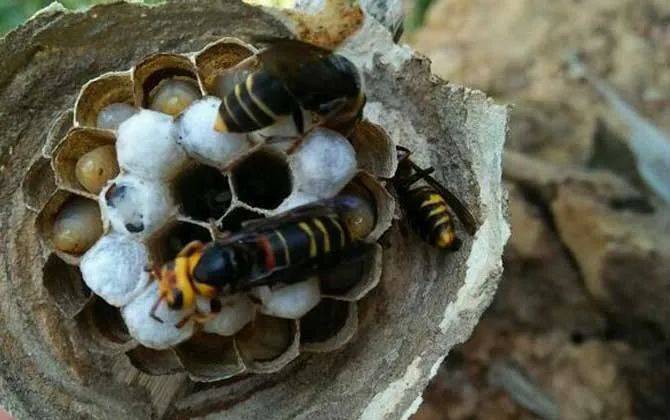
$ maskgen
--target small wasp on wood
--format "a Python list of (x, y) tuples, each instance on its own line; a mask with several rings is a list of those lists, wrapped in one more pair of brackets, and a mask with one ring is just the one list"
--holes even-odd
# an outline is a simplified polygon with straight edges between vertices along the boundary
[[(450, 209), (456, 214), (463, 224), (466, 231), (472, 236), (476, 231), (476, 223), (474, 218), (465, 206), (448, 190), (430, 175), (435, 170), (432, 166), (423, 170), (409, 158), (411, 151), (405, 147), (397, 146), (398, 162), (398, 169), (392, 183), (409, 224), (425, 242), (442, 249), (457, 250), (462, 242), (456, 236), (453, 219)], [(420, 180), (424, 180), (427, 184), (417, 187), (411, 187)]]
[(303, 133), (304, 129), (302, 109), (316, 113), (329, 128), (344, 127), (351, 127), (360, 119), (366, 98), (362, 88), (361, 78), (355, 65), (346, 58), (331, 51), (311, 44), (296, 40), (279, 38), (258, 38), (260, 42), (267, 44), (267, 48), (258, 53), (255, 57), (260, 65), (260, 69), (251, 73), (230, 92), (224, 97), (220, 107), (215, 129), (221, 132), (251, 132), (271, 125), (283, 116), (291, 115), (299, 133)]
[(159, 285), (159, 296), (151, 311), (151, 316), (156, 320), (155, 312), (162, 301), (166, 301), (169, 308), (176, 310), (189, 310), (190, 314), (176, 325), (181, 328), (191, 317), (201, 321), (208, 318), (196, 309), (196, 296), (212, 299), (219, 295), (249, 290), (254, 287), (282, 282), (301, 281), (310, 271), (317, 271), (359, 257), (371, 246), (362, 241), (372, 230), (375, 223), (376, 213), (371, 203), (355, 195), (342, 195), (331, 199), (312, 203), (273, 217), (245, 222), (240, 231), (221, 240), (206, 244), (196, 241), (189, 244), (171, 261), (153, 271)]

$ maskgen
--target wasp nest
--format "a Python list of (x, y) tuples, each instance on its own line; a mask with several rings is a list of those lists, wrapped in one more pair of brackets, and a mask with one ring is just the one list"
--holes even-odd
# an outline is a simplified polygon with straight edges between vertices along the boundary
[[(488, 302), (500, 269), (500, 255), (507, 233), (502, 214), (499, 155), (506, 128), (506, 109), (491, 104), (479, 93), (442, 85), (430, 76), (427, 63), (391, 43), (391, 33), (347, 1), (326, 2), (324, 16), (255, 8), (239, 2), (173, 1), (158, 7), (119, 3), (76, 14), (51, 8), (2, 41), (0, 52), (16, 70), (16, 79), (4, 79), (2, 103), (25, 109), (24, 97), (41, 104), (28, 126), (23, 119), (6, 121), (11, 159), (4, 159), (3, 170), (26, 173), (21, 187), (1, 190), (26, 205), (3, 207), (2, 216), (22, 233), (6, 241), (11, 301), (0, 315), (7, 323), (8, 346), (28, 349), (34, 357), (11, 358), (11, 369), (40, 373), (28, 382), (11, 382), (8, 408), (31, 416), (64, 417), (75, 412), (89, 416), (195, 416), (223, 410), (231, 417), (259, 417), (272, 411), (287, 419), (298, 411), (322, 417), (380, 416), (415, 409), (414, 400), (450, 346), (465, 338)], [(169, 261), (192, 239), (207, 242), (239, 229), (245, 221), (271, 216), (343, 192), (360, 194), (375, 204), (376, 222), (366, 240), (376, 245), (358, 261), (286, 285), (274, 285), (198, 303), (199, 311), (218, 313), (210, 321), (175, 326), (186, 314), (159, 305), (157, 313), (162, 323), (149, 316), (159, 292), (146, 267)], [(257, 49), (249, 41), (252, 35), (294, 36), (337, 49), (358, 65), (366, 82), (365, 118), (349, 133), (311, 126), (312, 116), (305, 112), (306, 136), (298, 136), (289, 118), (251, 134), (218, 133), (212, 124), (223, 95), (249, 70)], [(475, 239), (460, 231), (465, 246), (456, 254), (441, 253), (424, 244), (401, 222), (389, 232), (394, 216), (401, 217), (385, 184), (395, 174), (395, 144), (412, 148), (416, 161), (446, 169), (439, 176), (471, 209), (482, 225)], [(336, 12), (350, 19), (340, 26), (324, 25), (324, 17)], [(47, 395), (59, 403), (45, 404), (27, 395)], [(44, 74), (58, 74), (72, 83), (57, 82)], [(87, 48), (79, 48), (78, 37), (85, 37)], [(76, 93), (63, 87), (82, 86)], [(105, 30), (94, 30), (104, 20)]]
[[(222, 98), (233, 88), (226, 80), (236, 78), (257, 49), (236, 38), (223, 38), (192, 54), (156, 54), (144, 59), (129, 71), (104, 74), (85, 84), (76, 101), (71, 128), (52, 152), (51, 165), (55, 175), (56, 191), (38, 212), (37, 228), (47, 248), (67, 264), (79, 266), (84, 285), (72, 284), (73, 289), (52, 289), (54, 301), (80, 301), (80, 310), (95, 313), (101, 305), (109, 312), (121, 311), (112, 319), (71, 311), (67, 314), (92, 322), (111, 351), (125, 348), (132, 363), (142, 369), (146, 353), (136, 351), (138, 345), (172, 354), (193, 380), (207, 381), (220, 380), (246, 372), (275, 372), (305, 351), (334, 351), (353, 337), (357, 327), (356, 302), (374, 287), (381, 275), (381, 247), (363, 258), (355, 269), (308, 278), (288, 285), (262, 286), (246, 292), (199, 302), (199, 312), (210, 313), (214, 304), (218, 314), (203, 324), (192, 321), (176, 326), (188, 313), (160, 305), (156, 314), (160, 321), (149, 315), (158, 294), (157, 283), (145, 268), (171, 261), (191, 240), (209, 242), (240, 228), (245, 220), (274, 215), (304, 204), (333, 197), (345, 189), (357, 191), (376, 205), (376, 221), (368, 240), (375, 243), (390, 226), (395, 203), (378, 178), (390, 176), (396, 149), (382, 129), (365, 120), (353, 131), (356, 149), (343, 133), (316, 127), (303, 136), (283, 119), (257, 134), (219, 133), (213, 128)], [(95, 297), (92, 301), (75, 291), (88, 287)], [(337, 301), (347, 302), (340, 311), (330, 313)], [(128, 331), (122, 337), (108, 330)], [(172, 364), (165, 365), (166, 373), (174, 370)], [(158, 365), (148, 372), (161, 371)], [(301, 329), (309, 332), (303, 339)]]

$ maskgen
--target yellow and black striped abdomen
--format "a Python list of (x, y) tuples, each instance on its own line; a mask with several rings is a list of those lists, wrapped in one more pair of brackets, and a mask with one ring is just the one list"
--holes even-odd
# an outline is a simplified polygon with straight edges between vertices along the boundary
[(235, 86), (233, 90), (224, 97), (219, 109), (219, 113), (225, 125), (221, 131), (236, 132), (249, 132), (266, 127), (274, 123), (279, 117), (290, 114), (295, 107), (295, 101), (286, 88), (283, 82), (263, 70), (249, 75), (244, 81)]
[(265, 258), (265, 269), (268, 271), (301, 265), (309, 261), (322, 261), (337, 257), (351, 242), (350, 237), (345, 230), (342, 223), (336, 217), (312, 217), (273, 230), (264, 235), (268, 239), (269, 249), (274, 254), (269, 258)]
[(423, 240), (432, 245), (439, 248), (456, 248), (460, 243), (455, 234), (453, 218), (446, 201), (435, 189), (429, 186), (423, 186), (403, 192), (400, 198), (405, 210), (407, 219), (414, 229)]

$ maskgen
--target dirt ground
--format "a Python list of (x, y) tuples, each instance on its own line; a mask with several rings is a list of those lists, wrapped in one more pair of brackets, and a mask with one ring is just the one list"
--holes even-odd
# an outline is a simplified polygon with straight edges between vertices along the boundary
[(565, 57), (577, 54), (588, 68), (660, 129), (670, 134), (670, 3), (666, 0), (437, 0), (429, 10), (424, 27), (404, 39), (432, 59), (434, 72), (448, 81), (482, 89), (498, 101), (514, 105), (504, 173), (509, 183), (512, 237), (505, 255), (505, 277), (495, 301), (469, 341), (451, 353), (424, 396), (425, 401), (414, 419), (513, 419), (538, 418), (592, 419), (667, 418), (670, 406), (670, 207), (649, 193), (632, 172), (630, 158), (612, 146), (628, 135), (620, 120), (588, 83), (571, 76)]

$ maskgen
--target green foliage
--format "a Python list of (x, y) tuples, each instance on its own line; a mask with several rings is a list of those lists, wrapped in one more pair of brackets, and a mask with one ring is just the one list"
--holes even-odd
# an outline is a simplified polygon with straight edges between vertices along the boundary
[[(6, 32), (21, 24), (23, 22), (37, 11), (49, 5), (54, 0), (0, 0), (0, 36)], [(59, 0), (62, 5), (71, 9), (83, 8), (95, 4), (108, 2), (111, 0)], [(144, 0), (145, 3), (155, 4), (163, 0)]]
[(428, 11), (434, 0), (413, 0), (413, 5), (406, 19), (406, 27), (409, 32), (411, 32), (419, 28), (423, 25), (425, 17)]

